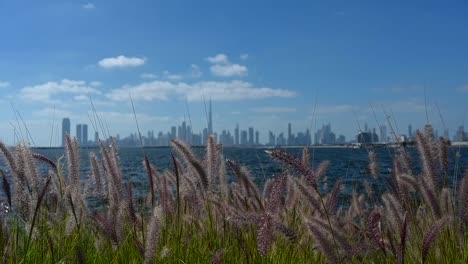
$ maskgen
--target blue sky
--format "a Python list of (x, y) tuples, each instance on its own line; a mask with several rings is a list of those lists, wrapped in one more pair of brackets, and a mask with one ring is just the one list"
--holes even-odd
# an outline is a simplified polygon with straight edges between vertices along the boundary
[[(101, 118), (105, 119), (112, 134), (127, 135), (136, 130), (128, 94), (132, 95), (142, 131), (150, 129), (166, 131), (190, 116), (195, 131), (200, 131), (207, 125), (203, 99), (213, 98), (214, 130), (233, 129), (238, 122), (242, 129), (252, 125), (261, 130), (261, 141), (267, 140), (267, 131), (287, 132), (287, 122), (291, 122), (295, 131), (331, 122), (336, 133), (353, 137), (365, 121), (372, 127), (385, 123), (384, 110), (395, 121), (401, 133), (406, 133), (408, 124), (419, 127), (426, 122), (424, 95), (426, 89), (429, 120), (438, 129), (448, 126), (452, 135), (458, 126), (466, 122), (468, 91), (468, 7), (464, 2), (396, 1), (323, 1), (176, 1), (0, 1), (0, 90), (1, 94), (0, 139), (13, 144), (15, 130), (25, 130), (21, 120), (17, 123), (13, 108), (20, 113), (36, 144), (44, 146), (60, 144), (60, 137), (57, 128), (64, 116), (71, 117), (72, 125), (89, 122), (90, 96)], [(371, 104), (376, 112), (377, 121), (372, 112)], [(443, 117), (441, 122), (436, 103)]]

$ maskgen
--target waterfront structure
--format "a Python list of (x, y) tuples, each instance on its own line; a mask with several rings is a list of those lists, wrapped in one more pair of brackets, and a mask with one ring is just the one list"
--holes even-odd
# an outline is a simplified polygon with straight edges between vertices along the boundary
[(253, 127), (249, 127), (248, 130), (248, 144), (250, 145), (254, 145), (254, 131)]
[(71, 126), (70, 119), (68, 118), (63, 118), (62, 123), (62, 146), (65, 146), (66, 142), (66, 135), (70, 135)]
[(375, 143), (379, 142), (379, 138), (377, 134), (373, 132), (361, 132), (357, 135), (356, 139), (358, 143), (367, 144)]
[(82, 124), (82, 143), (80, 144), (85, 145), (89, 144), (88, 143), (88, 125), (86, 124)]
[(76, 137), (78, 141), (78, 142), (81, 146), (82, 142), (82, 126), (81, 124), (77, 124), (76, 127)]

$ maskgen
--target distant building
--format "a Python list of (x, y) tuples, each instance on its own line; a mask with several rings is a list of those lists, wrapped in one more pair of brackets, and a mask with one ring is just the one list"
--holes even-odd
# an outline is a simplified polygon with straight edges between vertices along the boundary
[(288, 136), (287, 141), (288, 145), (292, 145), (293, 143), (291, 123), (288, 123)]
[(259, 132), (257, 129), (255, 132), (255, 145), (259, 145)]
[(63, 118), (62, 123), (62, 146), (65, 146), (66, 142), (66, 135), (70, 135), (70, 131), (71, 127), (70, 120), (69, 118)]
[(243, 130), (241, 132), (240, 144), (242, 145), (246, 145), (248, 144), (247, 135), (247, 131)]
[(97, 144), (99, 143), (99, 134), (96, 130), (94, 136), (94, 143)]
[(380, 142), (384, 142), (383, 143), (387, 142), (387, 127), (383, 125), (383, 126), (380, 127)]
[(88, 125), (86, 124), (82, 124), (82, 143), (83, 145), (87, 145), (88, 143)]
[(454, 139), (456, 141), (462, 142), (464, 141), (468, 141), (468, 132), (467, 134), (464, 130), (464, 126), (460, 126), (457, 131)]
[(239, 138), (240, 140), (239, 129), (239, 124), (237, 124), (235, 130), (234, 134), (235, 140), (235, 145), (239, 145), (240, 141)]
[(209, 114), (208, 127), (208, 134), (211, 135), (213, 134), (213, 130), (212, 115), (212, 104), (211, 99), (210, 97), (209, 104), (209, 111), (208, 116)]
[(283, 133), (280, 133), (277, 138), (277, 143), (276, 145), (282, 146), (287, 144), (285, 143), (287, 143)]
[(253, 145), (254, 143), (254, 129), (253, 127), (249, 127), (248, 130), (248, 137), (249, 135), (248, 143), (249, 145)]
[(379, 140), (379, 138), (377, 134), (376, 133), (366, 132), (361, 132), (357, 135), (356, 139), (358, 143), (367, 144), (373, 143), (377, 143)]
[(276, 144), (276, 138), (273, 132), (271, 131), (269, 131), (269, 137), (268, 135), (269, 140), (268, 141), (268, 145), (273, 146), (277, 145)]
[(341, 144), (345, 144), (346, 142), (346, 137), (343, 135), (339, 135), (338, 140), (337, 138), (336, 143)]
[(326, 125), (321, 126), (323, 127), (317, 131), (315, 135), (315, 144), (335, 144), (336, 142), (336, 135), (332, 131), (330, 123)]
[(81, 124), (77, 124), (76, 127), (76, 137), (78, 141), (78, 142), (81, 146), (82, 142), (82, 126)]

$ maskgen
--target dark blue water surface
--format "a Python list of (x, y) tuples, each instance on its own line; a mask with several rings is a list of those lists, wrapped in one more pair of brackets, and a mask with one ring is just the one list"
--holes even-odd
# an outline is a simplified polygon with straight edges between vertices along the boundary
[[(331, 189), (336, 180), (340, 177), (345, 187), (344, 194), (349, 195), (353, 190), (362, 191), (364, 181), (368, 182), (378, 193), (388, 188), (388, 179), (391, 175), (392, 163), (392, 158), (396, 150), (391, 148), (375, 148), (380, 165), (381, 177), (374, 179), (369, 175), (368, 168), (368, 149), (364, 148), (357, 149), (345, 148), (310, 148), (311, 162), (316, 166), (321, 162), (327, 160), (331, 162), (326, 176), (326, 185), (323, 181), (320, 186), (324, 192)], [(171, 148), (119, 148), (121, 168), (126, 181), (130, 180), (138, 193), (147, 193), (148, 183), (143, 163), (145, 153), (159, 171), (172, 170)], [(264, 181), (281, 173), (285, 169), (282, 164), (272, 159), (266, 151), (272, 149), (256, 148), (234, 148), (226, 147), (223, 152), (226, 159), (231, 159), (248, 168), (257, 183), (262, 187)], [(465, 170), (468, 166), (468, 148), (461, 148), (451, 147), (450, 152), (450, 175), (456, 175), (458, 180)], [(82, 148), (81, 153), (81, 169), (85, 178), (89, 175), (89, 152), (95, 152), (100, 158), (99, 149), (95, 148)], [(57, 148), (49, 149), (34, 149), (34, 151), (45, 155), (55, 160), (63, 154), (63, 149)], [(419, 170), (419, 157), (414, 147), (410, 147), (406, 150), (411, 154), (416, 172)], [(297, 157), (301, 156), (302, 148), (286, 148), (285, 151)], [(195, 148), (194, 151), (201, 159), (206, 151), (202, 148)]]

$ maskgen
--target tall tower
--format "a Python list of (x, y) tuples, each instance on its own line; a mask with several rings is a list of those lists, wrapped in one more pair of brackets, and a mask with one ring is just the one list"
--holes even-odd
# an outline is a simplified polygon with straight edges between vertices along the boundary
[(288, 137), (287, 141), (288, 145), (292, 145), (292, 134), (291, 123), (288, 123)]
[(239, 130), (239, 124), (237, 124), (235, 130), (234, 134), (235, 140), (235, 145), (239, 145), (240, 144), (239, 137), (240, 139)]
[(65, 146), (65, 139), (67, 134), (70, 134), (71, 125), (70, 124), (70, 119), (68, 118), (63, 118), (62, 123), (62, 146)]
[(79, 144), (81, 145), (82, 143), (82, 126), (83, 125), (80, 124), (76, 125), (76, 136)]
[(209, 117), (208, 124), (208, 134), (211, 135), (213, 134), (213, 130), (212, 117), (212, 104), (211, 99), (210, 97), (209, 104), (209, 111), (208, 116), (209, 114), (208, 119)]
[(82, 143), (83, 145), (87, 145), (88, 141), (88, 125), (86, 124), (82, 124)]
[(250, 145), (254, 145), (254, 129), (253, 127), (249, 127), (248, 130), (248, 144)]

